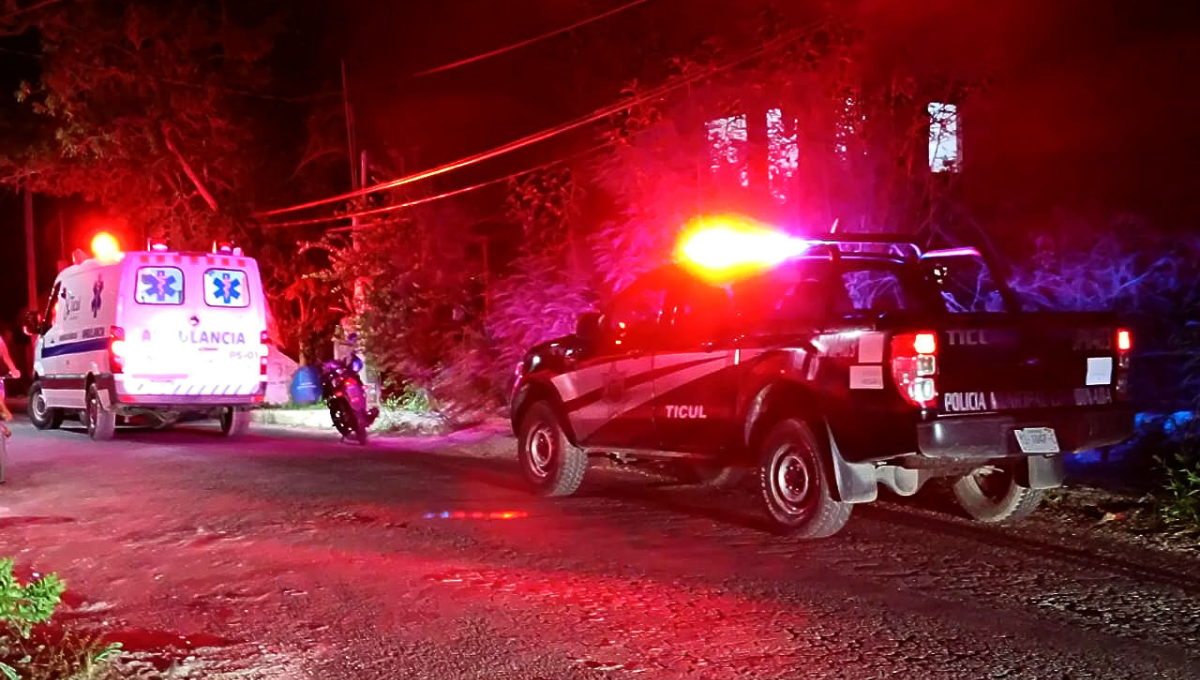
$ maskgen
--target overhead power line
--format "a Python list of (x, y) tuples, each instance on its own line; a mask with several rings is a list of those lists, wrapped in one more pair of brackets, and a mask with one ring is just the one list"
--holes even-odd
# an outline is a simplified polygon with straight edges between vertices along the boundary
[(652, 100), (697, 81), (741, 64), (797, 38), (822, 26), (825, 22), (818, 22), (805, 28), (774, 39), (743, 55), (679, 78), (633, 98), (626, 99), (569, 122), (544, 130), (484, 152), (403, 177), (345, 193), (292, 206), (254, 213), (255, 218), (270, 217), (352, 199), (400, 187), (437, 176), (491, 159), (573, 130), (622, 112), (632, 106)]
[[(602, 144), (540, 165), (466, 187), (398, 204), (351, 213), (310, 219), (264, 224), (265, 228), (276, 228), (306, 226), (384, 214), (463, 194), (549, 168), (604, 149), (608, 144)], [(332, 232), (347, 231), (357, 227), (344, 226), (326, 230)], [(363, 225), (357, 228), (365, 228), (372, 225)]]
[(0, 21), (6, 21), (22, 14), (42, 9), (49, 6), (65, 1), (63, 0), (45, 0), (23, 8), (19, 7), (0, 17)]
[(510, 52), (555, 36), (566, 33), (646, 3), (651, 0), (635, 0), (602, 13), (574, 23), (513, 44), (474, 56), (440, 66), (415, 73), (412, 77), (420, 77), (450, 70), (481, 61)]

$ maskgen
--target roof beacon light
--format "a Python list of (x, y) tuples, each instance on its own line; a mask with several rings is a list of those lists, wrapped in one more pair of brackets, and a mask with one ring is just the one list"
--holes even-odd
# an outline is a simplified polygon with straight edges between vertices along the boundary
[(710, 279), (730, 279), (770, 268), (803, 252), (808, 246), (807, 241), (767, 227), (747, 218), (735, 216), (699, 217), (689, 223), (676, 248), (676, 259), (685, 266)]
[(91, 242), (91, 249), (94, 258), (104, 262), (114, 262), (120, 259), (122, 254), (118, 243), (115, 237), (111, 234), (107, 232), (100, 232), (95, 235)]
[(169, 250), (169, 245), (164, 239), (150, 238), (148, 241), (148, 250), (152, 252), (164, 252)]
[(214, 242), (213, 249), (213, 253), (217, 254), (230, 255), (234, 254), (234, 248), (231, 242), (225, 241)]

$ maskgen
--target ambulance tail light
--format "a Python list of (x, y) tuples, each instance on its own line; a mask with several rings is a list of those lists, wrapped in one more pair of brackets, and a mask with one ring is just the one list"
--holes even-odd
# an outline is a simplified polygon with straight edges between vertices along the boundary
[(125, 333), (123, 328), (114, 326), (110, 328), (108, 353), (110, 369), (113, 374), (123, 373), (123, 363), (125, 359)]
[(1130, 330), (1123, 328), (1116, 331), (1116, 342), (1117, 360), (1114, 381), (1114, 389), (1117, 398), (1123, 400), (1128, 398), (1129, 388), (1129, 381), (1128, 374), (1131, 361), (1131, 354), (1133, 343), (1132, 334)]
[(270, 343), (269, 332), (264, 330), (260, 334), (260, 376), (266, 377), (268, 374), (268, 364)]
[(902, 397), (910, 404), (923, 408), (929, 408), (936, 404), (938, 394), (936, 380), (938, 369), (937, 355), (938, 345), (936, 333), (927, 331), (899, 334), (893, 337), (891, 343), (891, 367), (893, 380)]

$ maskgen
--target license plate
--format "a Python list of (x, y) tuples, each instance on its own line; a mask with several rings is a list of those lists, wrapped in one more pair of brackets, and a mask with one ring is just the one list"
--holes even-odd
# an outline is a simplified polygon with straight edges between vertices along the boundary
[(1060, 449), (1054, 428), (1023, 428), (1014, 431), (1019, 446), (1022, 452), (1034, 454), (1045, 453), (1059, 453)]

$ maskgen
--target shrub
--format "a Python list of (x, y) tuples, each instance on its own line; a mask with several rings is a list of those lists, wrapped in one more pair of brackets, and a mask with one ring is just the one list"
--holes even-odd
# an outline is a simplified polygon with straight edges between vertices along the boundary
[(1160, 459), (1164, 476), (1163, 483), (1163, 497), (1159, 505), (1160, 514), (1168, 524), (1184, 525), (1200, 528), (1200, 456), (1195, 455), (1195, 448), (1189, 447), (1190, 451), (1180, 451), (1171, 456)]
[(37, 628), (51, 619), (61, 600), (66, 584), (52, 573), (23, 585), (14, 574), (14, 561), (4, 557), (0, 562), (0, 669), (0, 675), (9, 680), (93, 679), (101, 677), (108, 672), (110, 663), (120, 651), (119, 643), (104, 644), (98, 637), (74, 635), (68, 631), (52, 632)]

